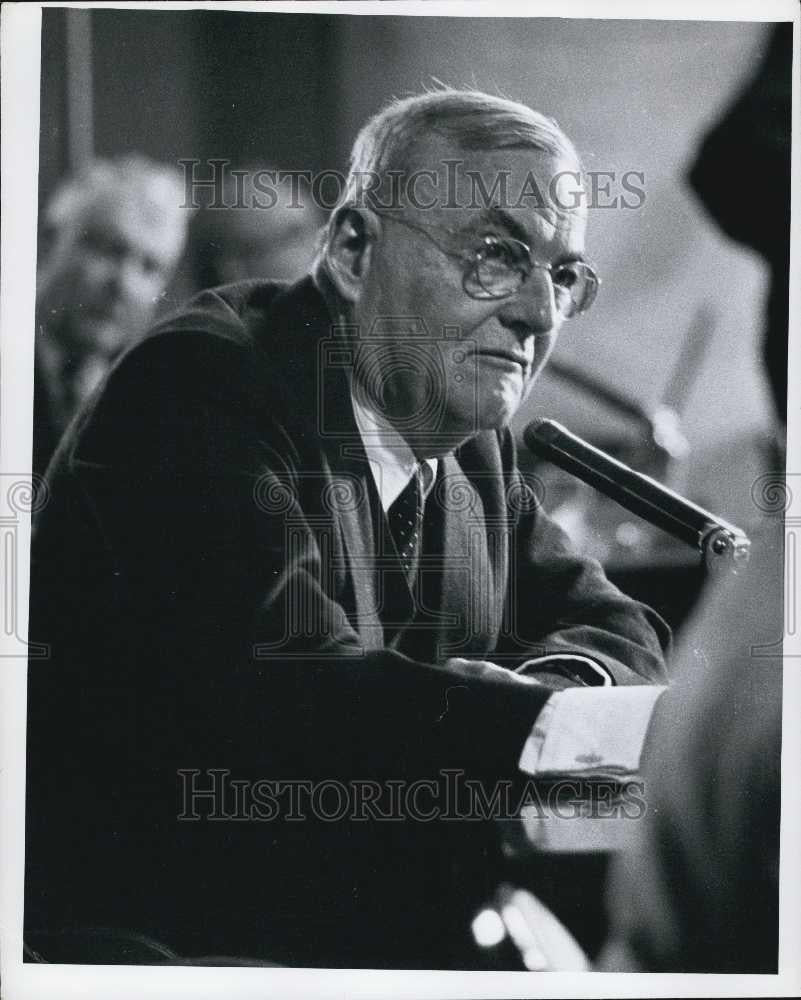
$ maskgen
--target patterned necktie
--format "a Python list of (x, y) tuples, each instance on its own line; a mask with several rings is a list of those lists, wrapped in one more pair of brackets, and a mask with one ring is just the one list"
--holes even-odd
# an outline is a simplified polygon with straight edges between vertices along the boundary
[(414, 577), (422, 536), (424, 490), (421, 470), (418, 465), (409, 482), (390, 507), (388, 514), (389, 526), (403, 567), (410, 581)]

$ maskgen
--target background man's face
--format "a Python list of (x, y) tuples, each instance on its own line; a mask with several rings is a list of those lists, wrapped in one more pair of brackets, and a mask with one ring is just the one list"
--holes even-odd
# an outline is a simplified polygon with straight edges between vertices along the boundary
[(44, 286), (41, 296), (44, 311), (43, 322), (58, 338), (64, 347), (79, 354), (99, 354), (110, 359), (133, 337), (145, 331), (179, 254), (183, 235), (179, 224), (138, 199), (122, 197), (115, 201), (105, 198), (97, 201), (80, 219), (58, 234), (44, 267)]
[[(377, 388), (373, 400), (403, 433), (437, 430), (443, 434), (444, 451), (453, 446), (452, 436), (464, 440), (480, 431), (507, 424), (527, 395), (553, 347), (563, 317), (557, 312), (548, 273), (537, 267), (515, 295), (499, 300), (475, 300), (462, 289), (464, 267), (459, 260), (445, 255), (424, 235), (382, 216), (383, 234), (374, 248), (364, 293), (356, 308), (361, 337), (369, 337), (377, 318), (388, 344), (380, 352), (380, 374), (370, 373)], [(479, 245), (484, 236), (513, 236), (528, 244), (536, 261), (552, 264), (582, 256), (585, 225), (585, 210), (571, 207), (577, 203), (576, 165), (530, 149), (458, 153), (441, 141), (430, 141), (416, 155), (414, 167), (443, 172), (442, 159), (463, 159), (458, 184), (458, 202), (465, 207), (424, 210), (404, 208), (400, 216), (423, 227), (433, 223), (459, 232), (453, 242), (434, 229), (429, 230), (442, 246), (459, 251)], [(470, 206), (471, 184), (464, 171), (477, 171), (489, 193), (500, 172), (506, 173), (507, 197), (493, 199), (506, 215)], [(559, 188), (556, 203), (548, 192), (553, 176), (561, 171), (574, 172)], [(424, 338), (415, 333), (414, 317), (420, 317), (427, 332)], [(532, 177), (540, 196), (519, 197), (521, 192), (533, 192)], [(421, 184), (417, 192), (422, 202), (427, 196)], [(439, 193), (443, 201), (444, 181), (440, 175)]]

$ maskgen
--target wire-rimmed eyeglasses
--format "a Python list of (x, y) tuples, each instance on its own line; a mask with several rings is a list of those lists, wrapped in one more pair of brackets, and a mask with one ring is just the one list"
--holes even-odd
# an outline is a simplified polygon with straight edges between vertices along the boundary
[(480, 238), (476, 246), (457, 252), (442, 246), (428, 230), (438, 230), (454, 238), (461, 235), (445, 227), (428, 224), (424, 227), (394, 213), (380, 211), (371, 206), (371, 210), (377, 215), (390, 219), (425, 236), (445, 255), (461, 261), (464, 266), (462, 285), (466, 294), (475, 299), (503, 299), (515, 294), (535, 269), (545, 270), (549, 276), (557, 309), (564, 318), (569, 318), (587, 311), (593, 303), (601, 282), (593, 267), (584, 261), (570, 261), (553, 265), (538, 261), (533, 258), (530, 247), (522, 241), (507, 236), (487, 235)]

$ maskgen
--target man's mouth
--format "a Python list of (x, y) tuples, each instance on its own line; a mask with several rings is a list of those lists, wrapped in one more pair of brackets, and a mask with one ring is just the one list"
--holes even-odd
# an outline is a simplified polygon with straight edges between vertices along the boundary
[(525, 355), (509, 350), (499, 349), (484, 349), (474, 352), (479, 356), (493, 362), (512, 368), (519, 368), (524, 374), (529, 368), (529, 362)]

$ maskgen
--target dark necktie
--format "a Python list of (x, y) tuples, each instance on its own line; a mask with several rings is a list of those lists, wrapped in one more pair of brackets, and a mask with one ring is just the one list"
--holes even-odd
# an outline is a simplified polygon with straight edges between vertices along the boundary
[(399, 555), (401, 563), (411, 584), (415, 572), (422, 538), (423, 504), (424, 496), (421, 470), (418, 465), (409, 482), (390, 507), (388, 514), (389, 527)]

